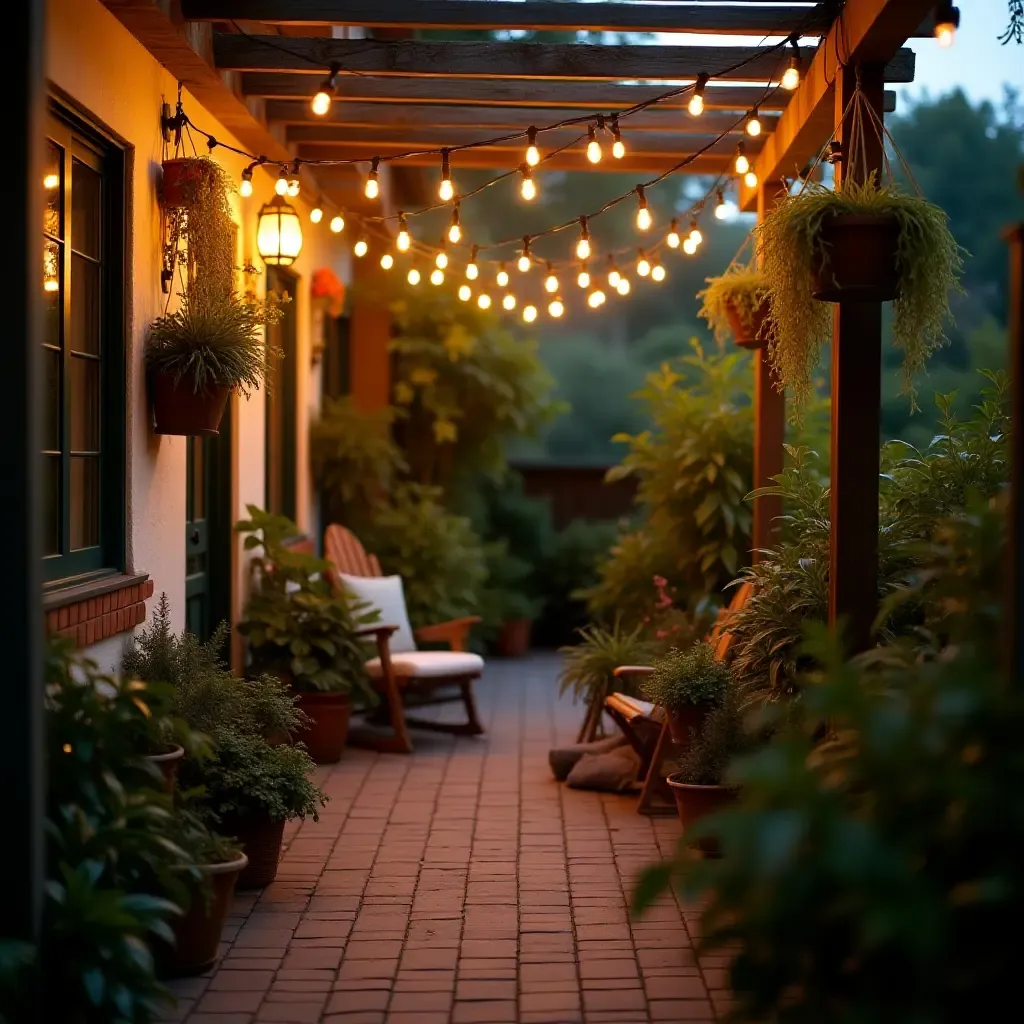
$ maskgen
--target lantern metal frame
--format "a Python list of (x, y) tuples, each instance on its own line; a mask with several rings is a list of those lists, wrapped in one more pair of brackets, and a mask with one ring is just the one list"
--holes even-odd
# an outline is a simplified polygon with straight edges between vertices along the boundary
[[(288, 203), (284, 197), (275, 194), (270, 200), (261, 207), (258, 214), (257, 229), (257, 247), (260, 256), (264, 263), (271, 266), (291, 266), (301, 253), (304, 241), (301, 229), (301, 219), (295, 207)], [(282, 225), (283, 219), (286, 215), (295, 216), (299, 229), (299, 247), (294, 255), (281, 253)], [(264, 253), (259, 247), (260, 225), (265, 217), (277, 217), (277, 253)]]

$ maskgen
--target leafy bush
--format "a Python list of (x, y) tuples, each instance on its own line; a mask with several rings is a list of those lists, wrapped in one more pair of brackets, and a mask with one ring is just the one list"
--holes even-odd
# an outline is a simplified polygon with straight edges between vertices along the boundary
[(781, 382), (792, 389), (798, 410), (810, 393), (812, 374), (823, 344), (831, 338), (832, 304), (812, 298), (812, 267), (819, 258), (829, 259), (821, 237), (822, 226), (837, 215), (860, 214), (895, 218), (899, 228), (899, 243), (896, 263), (899, 282), (893, 309), (892, 337), (894, 346), (904, 354), (903, 392), (914, 397), (914, 377), (922, 370), (929, 356), (946, 341), (942, 329), (949, 316), (949, 292), (960, 291), (961, 251), (948, 228), (946, 212), (921, 197), (902, 194), (896, 186), (880, 187), (875, 177), (863, 184), (848, 177), (837, 191), (809, 181), (798, 195), (786, 196), (773, 206), (755, 230), (770, 302), (768, 325), (771, 357)]
[(362, 538), (366, 548), (376, 554), (385, 573), (401, 575), (403, 581), (407, 607), (412, 625), (421, 626), (476, 613), (487, 570), (484, 547), (468, 519), (450, 512), (441, 503), (439, 489), (409, 485), (396, 489), (389, 504), (379, 510)]
[(642, 688), (646, 699), (670, 711), (694, 705), (714, 706), (720, 702), (724, 693), (732, 687), (732, 675), (728, 664), (715, 659), (715, 646), (702, 640), (687, 649), (673, 648), (654, 662), (654, 671), (644, 680)]
[(595, 618), (621, 612), (629, 622), (641, 621), (649, 604), (650, 579), (659, 574), (682, 594), (681, 606), (692, 610), (705, 595), (719, 593), (744, 562), (749, 546), (752, 514), (743, 500), (751, 480), (753, 432), (748, 357), (743, 351), (707, 353), (694, 341), (694, 354), (678, 361), (679, 372), (667, 365), (651, 375), (639, 397), (649, 408), (653, 428), (638, 435), (615, 438), (629, 446), (629, 454), (608, 475), (612, 480), (634, 475), (638, 482), (637, 502), (643, 519), (641, 526), (624, 534), (600, 570), (600, 581), (588, 593), (588, 607)]
[(927, 569), (915, 574), (910, 590), (940, 595), (946, 644), (940, 643), (925, 654), (907, 642), (846, 662), (818, 626), (809, 653), (822, 667), (769, 747), (736, 763), (727, 777), (742, 788), (736, 807), (702, 823), (701, 832), (719, 839), (724, 858), (700, 863), (684, 855), (648, 871), (636, 896), (643, 906), (672, 879), (687, 899), (707, 900), (699, 922), (702, 954), (729, 954), (734, 1020), (920, 1022), (924, 1024), (953, 1024), (976, 1016), (1000, 1018), (1016, 996), (1019, 967), (1012, 936), (1024, 909), (1024, 871), (1018, 852), (1024, 842), (1024, 696), (999, 668), (1001, 571), (1005, 558), (1005, 509), (982, 502), (935, 530)]
[(710, 786), (723, 784), (728, 767), (735, 757), (750, 752), (758, 742), (756, 735), (748, 731), (741, 712), (738, 692), (730, 681), (723, 690), (719, 703), (708, 712), (700, 729), (678, 764), (674, 779), (684, 784)]
[(255, 673), (271, 672), (298, 690), (354, 693), (373, 701), (373, 692), (365, 667), (367, 649), (357, 630), (377, 616), (335, 589), (330, 562), (287, 547), (284, 541), (297, 534), (298, 528), (290, 519), (247, 505), (250, 518), (236, 523), (235, 530), (245, 535), (245, 550), (261, 551), (250, 563), (255, 582), (238, 631), (248, 638)]
[(628, 665), (642, 666), (649, 664), (656, 652), (656, 647), (645, 636), (641, 625), (628, 630), (617, 618), (610, 630), (592, 624), (577, 631), (581, 642), (576, 645), (562, 648), (560, 652), (564, 657), (559, 679), (561, 695), (571, 691), (574, 701), (582, 701), (589, 706), (595, 700), (602, 700), (618, 688), (628, 689), (628, 683), (614, 679), (614, 670), (621, 666)]

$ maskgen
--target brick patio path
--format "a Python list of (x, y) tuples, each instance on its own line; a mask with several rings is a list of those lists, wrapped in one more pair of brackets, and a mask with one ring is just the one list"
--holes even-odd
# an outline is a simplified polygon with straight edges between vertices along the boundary
[(538, 657), (490, 664), (478, 692), (489, 733), (477, 740), (417, 732), (417, 750), (411, 757), (350, 750), (339, 764), (319, 773), (331, 800), (318, 822), (291, 829), (277, 881), (263, 892), (237, 895), (221, 964), (211, 975), (174, 984), (180, 1002), (174, 1020), (197, 1024), (484, 1024), (543, 1024), (711, 1021), (723, 1005), (723, 967), (694, 959), (687, 923), (674, 902), (656, 907), (640, 922), (629, 920), (626, 907), (636, 870), (672, 847), (679, 828), (672, 820), (637, 815), (634, 798), (574, 791), (554, 782), (546, 760), (550, 746), (572, 740), (583, 711), (557, 699), (555, 656)]

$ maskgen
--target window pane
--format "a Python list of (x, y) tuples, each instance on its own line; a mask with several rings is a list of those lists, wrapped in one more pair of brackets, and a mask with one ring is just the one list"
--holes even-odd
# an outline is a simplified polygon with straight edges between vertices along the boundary
[(74, 351), (100, 354), (100, 270), (99, 266), (78, 255), (73, 253), (71, 273), (70, 348)]
[(60, 346), (60, 320), (62, 300), (60, 245), (47, 239), (44, 243), (43, 258), (43, 277), (42, 284), (44, 300), (44, 343), (58, 347)]
[(50, 349), (44, 349), (45, 389), (43, 419), (43, 450), (58, 452), (62, 449), (60, 433), (61, 411), (61, 353)]
[(192, 476), (192, 521), (200, 521), (205, 519), (205, 465), (204, 461), (205, 449), (205, 438), (197, 437), (190, 440), (193, 445)]
[(71, 549), (75, 550), (97, 545), (99, 541), (99, 459), (94, 456), (72, 456), (71, 461), (71, 490), (68, 513), (70, 519)]
[(46, 555), (59, 554), (61, 545), (61, 456), (44, 456), (43, 497), (44, 506), (43, 519), (43, 550)]
[(63, 150), (52, 141), (47, 139), (44, 153), (43, 184), (45, 196), (44, 221), (44, 231), (59, 238), (63, 236), (63, 228), (61, 212), (63, 191), (62, 184), (62, 164)]
[(101, 238), (101, 176), (89, 167), (74, 158), (72, 164), (72, 236), (71, 243), (74, 250), (96, 259), (99, 259)]
[(99, 450), (99, 419), (100, 365), (98, 360), (73, 356), (71, 360), (70, 401), (71, 431), (71, 450), (78, 452), (95, 452)]

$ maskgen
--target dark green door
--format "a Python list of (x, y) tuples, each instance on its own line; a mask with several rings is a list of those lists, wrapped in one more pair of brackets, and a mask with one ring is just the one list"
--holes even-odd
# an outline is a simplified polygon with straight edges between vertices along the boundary
[(187, 438), (186, 543), (186, 628), (202, 640), (208, 639), (218, 624), (230, 618), (231, 572), (231, 510), (230, 435), (232, 414), (230, 406), (223, 417), (220, 436), (209, 438)]

